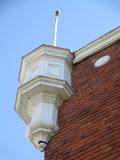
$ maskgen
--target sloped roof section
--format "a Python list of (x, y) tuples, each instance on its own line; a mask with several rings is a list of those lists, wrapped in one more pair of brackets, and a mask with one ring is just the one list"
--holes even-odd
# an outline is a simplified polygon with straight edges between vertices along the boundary
[(90, 56), (103, 49), (109, 46), (119, 40), (120, 40), (120, 26), (111, 31), (99, 38), (85, 46), (81, 48), (75, 52), (74, 51), (75, 57), (75, 59), (73, 61), (74, 64), (81, 62), (81, 61)]

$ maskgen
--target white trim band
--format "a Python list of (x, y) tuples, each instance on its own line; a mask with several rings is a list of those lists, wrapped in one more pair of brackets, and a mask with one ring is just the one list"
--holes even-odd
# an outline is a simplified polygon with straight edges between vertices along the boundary
[(112, 44), (120, 39), (120, 25), (119, 27), (115, 29), (110, 32), (109, 32), (103, 36), (94, 41), (90, 43), (84, 47), (75, 52), (75, 59), (73, 60), (73, 64), (79, 63), (81, 61), (90, 56), (103, 49), (106, 47), (110, 46)]

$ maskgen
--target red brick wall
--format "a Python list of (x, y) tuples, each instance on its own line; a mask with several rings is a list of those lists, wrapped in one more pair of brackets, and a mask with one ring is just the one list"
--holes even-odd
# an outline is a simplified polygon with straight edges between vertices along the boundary
[[(57, 134), (53, 138), (46, 149), (45, 156), (46, 160), (120, 160), (120, 41), (90, 57), (83, 61), (78, 64), (74, 65), (73, 76), (73, 81), (74, 95), (60, 107), (59, 111), (59, 115), (58, 122), (60, 128)], [(111, 57), (110, 61), (105, 65), (99, 68), (95, 68), (94, 65), (95, 60), (104, 55), (110, 55)]]

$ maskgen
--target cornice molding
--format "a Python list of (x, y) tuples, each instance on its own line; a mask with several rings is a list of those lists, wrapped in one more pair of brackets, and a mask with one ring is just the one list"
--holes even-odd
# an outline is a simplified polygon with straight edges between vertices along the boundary
[(90, 56), (103, 49), (109, 46), (114, 43), (120, 39), (120, 26), (118, 27), (110, 32), (109, 32), (101, 37), (92, 42), (80, 49), (75, 52), (74, 51), (75, 57), (74, 61), (73, 59), (73, 64), (79, 63), (81, 61)]
[(15, 110), (25, 122), (27, 125), (30, 121), (30, 117), (27, 113), (28, 107), (28, 101), (33, 97), (42, 93), (44, 93), (53, 94), (58, 96), (62, 99), (60, 100), (65, 100), (72, 96), (73, 95), (73, 91), (70, 85), (65, 81), (59, 79), (55, 79), (50, 77), (40, 76), (39, 76), (35, 78), (19, 87), (18, 89), (16, 101), (15, 108)]
[(49, 59), (54, 61), (54, 59), (63, 61), (68, 62), (66, 63), (71, 64), (74, 58), (74, 56), (70, 50), (68, 49), (57, 47), (52, 46), (43, 44), (44, 45), (42, 45), (38, 48), (37, 48), (23, 57), (22, 58), (20, 69), (18, 81), (19, 80), (21, 83), (23, 78), (24, 77), (26, 65), (30, 64), (36, 61), (39, 61), (45, 59)]

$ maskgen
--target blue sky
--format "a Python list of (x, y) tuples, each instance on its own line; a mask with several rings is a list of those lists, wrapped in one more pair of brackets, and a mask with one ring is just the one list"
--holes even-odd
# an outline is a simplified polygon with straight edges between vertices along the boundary
[(0, 121), (1, 125), (0, 134), (0, 160), (19, 160), (23, 159), (36, 160), (43, 160), (43, 154), (34, 148), (31, 143), (29, 143), (25, 137), (26, 126), (22, 120), (18, 116), (14, 111), (14, 107), (16, 95), (17, 87), (19, 86), (18, 77), (19, 70), (21, 57), (26, 54), (30, 51), (44, 43), (48, 44), (52, 44), (52, 39), (54, 24), (54, 13), (56, 9), (60, 9), (61, 13), (59, 20), (58, 31), (57, 44), (58, 46), (68, 48), (74, 51), (80, 48), (93, 40), (115, 28), (120, 25), (120, 0), (71, 0), (70, 1), (60, 0), (0, 0), (0, 60), (1, 58), (0, 65), (0, 100)]

